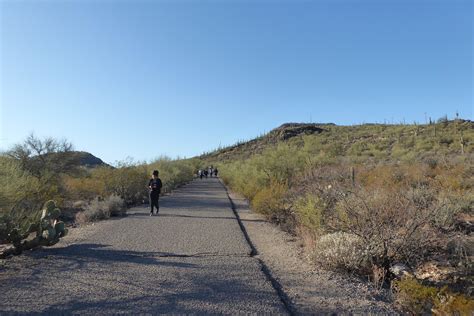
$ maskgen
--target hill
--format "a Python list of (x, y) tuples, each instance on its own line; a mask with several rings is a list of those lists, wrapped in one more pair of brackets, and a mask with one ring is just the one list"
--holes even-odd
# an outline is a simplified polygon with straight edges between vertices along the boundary
[(103, 166), (112, 167), (109, 165), (99, 158), (88, 152), (80, 151), (73, 151), (69, 153), (76, 158), (75, 159), (81, 167), (92, 168), (101, 167)]
[(400, 160), (423, 159), (434, 154), (449, 154), (470, 153), (474, 152), (474, 121), (457, 119), (455, 120), (440, 120), (436, 123), (419, 125), (415, 124), (392, 125), (386, 124), (367, 124), (351, 126), (340, 126), (330, 123), (323, 124), (317, 123), (286, 123), (264, 135), (248, 141), (241, 141), (231, 146), (220, 148), (212, 152), (203, 154), (200, 158), (212, 161), (229, 161), (248, 158), (255, 154), (261, 153), (267, 148), (286, 143), (308, 150), (316, 154), (321, 152), (332, 157), (345, 157), (351, 160), (361, 161), (366, 160)]
[(88, 152), (82, 151), (67, 151), (65, 152), (53, 152), (45, 154), (40, 156), (36, 156), (30, 157), (30, 164), (34, 170), (44, 168), (49, 164), (49, 168), (53, 168), (57, 171), (61, 170), (61, 171), (65, 172), (73, 170), (77, 168), (86, 170), (90, 170), (94, 169), (98, 167), (107, 167), (114, 168), (103, 161), (99, 158)]

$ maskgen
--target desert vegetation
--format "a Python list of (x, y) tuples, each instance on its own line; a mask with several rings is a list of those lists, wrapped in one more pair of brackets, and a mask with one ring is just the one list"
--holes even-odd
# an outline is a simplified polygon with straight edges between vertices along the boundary
[[(14, 146), (8, 151), (0, 154), (0, 255), (4, 256), (20, 252), (22, 244), (24, 249), (39, 245), (53, 244), (66, 233), (52, 234), (52, 229), (60, 230), (67, 223), (83, 223), (106, 219), (112, 216), (124, 216), (128, 207), (147, 202), (148, 194), (147, 182), (152, 170), (158, 169), (164, 184), (163, 193), (168, 193), (173, 189), (191, 180), (198, 164), (197, 159), (171, 159), (163, 156), (150, 163), (136, 162), (129, 160), (117, 162), (113, 168), (87, 153), (73, 151), (73, 146), (69, 141), (49, 138), (41, 139), (31, 135), (22, 143)], [(45, 217), (43, 204), (47, 201), (54, 201), (54, 215), (49, 226), (41, 224)], [(42, 233), (49, 230), (52, 238), (40, 239)], [(39, 241), (35, 243), (27, 242), (36, 232)], [(13, 245), (16, 249), (7, 251)]]
[(306, 252), (313, 262), (327, 268), (356, 274), (369, 279), (378, 287), (391, 288), (399, 305), (410, 313), (423, 313), (427, 311), (462, 313), (472, 310), (473, 280), (473, 242), (474, 166), (474, 122), (442, 119), (432, 124), (393, 125), (369, 124), (357, 126), (338, 126), (331, 124), (287, 124), (255, 139), (217, 150), (193, 159), (173, 159), (161, 157), (150, 163), (127, 161), (118, 162), (114, 167), (107, 165), (84, 166), (69, 142), (30, 136), (23, 143), (0, 155), (0, 244), (13, 244), (8, 253), (18, 253), (33, 246), (54, 244), (66, 233), (64, 221), (83, 223), (124, 215), (126, 208), (147, 201), (147, 180), (152, 170), (158, 169), (164, 184), (163, 193), (167, 193), (191, 179), (201, 165), (217, 165), (222, 179), (230, 188), (246, 197), (255, 211), (262, 214), (285, 230), (300, 237)]
[[(474, 196), (473, 190), (474, 182), (474, 122), (442, 118), (436, 123), (421, 125), (392, 125), (370, 124), (357, 126), (315, 125), (310, 129), (304, 129), (311, 124), (287, 124), (249, 143), (242, 143), (207, 154), (205, 158), (220, 166), (222, 178), (227, 185), (247, 198), (255, 211), (261, 213), (290, 233), (300, 236), (307, 252), (314, 262), (329, 268), (358, 274), (373, 281), (376, 285), (400, 289), (397, 302), (408, 311), (418, 312), (410, 297), (426, 287), (430, 293), (459, 293), (447, 295), (452, 306), (428, 297), (434, 310), (453, 309), (464, 312), (472, 306), (473, 284), (473, 250), (472, 227)], [(394, 267), (404, 267), (399, 274)]]

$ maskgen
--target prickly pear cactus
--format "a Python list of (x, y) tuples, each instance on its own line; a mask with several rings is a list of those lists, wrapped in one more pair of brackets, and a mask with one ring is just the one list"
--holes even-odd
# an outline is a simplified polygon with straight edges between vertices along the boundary
[[(11, 226), (6, 233), (7, 241), (12, 242), (13, 248), (10, 252), (4, 253), (0, 253), (0, 258), (5, 257), (11, 254), (18, 254), (25, 250), (34, 248), (41, 245), (44, 246), (50, 246), (56, 244), (60, 238), (66, 236), (67, 232), (64, 222), (58, 220), (61, 213), (54, 201), (50, 200), (45, 203), (43, 208), (41, 217), (39, 222), (34, 222), (29, 224), (26, 229), (19, 229), (21, 228)], [(36, 232), (36, 236), (34, 239), (26, 240), (30, 234)]]
[(41, 232), (41, 236), (44, 240), (43, 241), (44, 243), (53, 244), (59, 241), (59, 238), (64, 237), (67, 233), (64, 222), (58, 220), (61, 213), (59, 209), (56, 205), (54, 201), (49, 201), (45, 203), (40, 221)]
[(56, 230), (56, 234), (57, 234), (59, 238), (62, 237), (66, 236), (66, 235), (68, 231), (66, 227), (65, 228), (65, 223), (61, 221), (60, 221), (58, 222), (57, 222), (54, 228)]

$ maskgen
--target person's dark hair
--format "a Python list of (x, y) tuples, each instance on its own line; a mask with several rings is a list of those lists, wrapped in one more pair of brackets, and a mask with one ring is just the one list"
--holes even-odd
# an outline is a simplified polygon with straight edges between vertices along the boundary
[(158, 170), (154, 170), (152, 174), (155, 176), (158, 176), (159, 175), (159, 171)]

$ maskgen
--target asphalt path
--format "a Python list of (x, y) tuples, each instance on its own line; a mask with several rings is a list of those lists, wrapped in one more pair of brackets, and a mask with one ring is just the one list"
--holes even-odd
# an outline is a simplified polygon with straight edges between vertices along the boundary
[(287, 311), (257, 259), (250, 256), (251, 250), (232, 211), (225, 189), (216, 178), (193, 181), (160, 201), (160, 214), (151, 218), (147, 206), (130, 209), (127, 217), (100, 222), (84, 232), (78, 240), (68, 237), (53, 247), (30, 252), (14, 258), (0, 274), (0, 313), (87, 314), (158, 314), (162, 313), (195, 314), (234, 314), (238, 313), (267, 314), (286, 314)]

